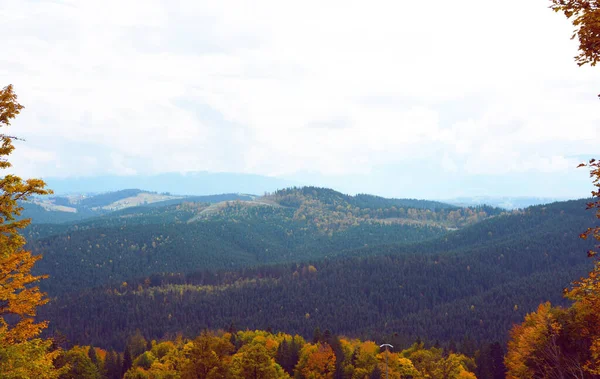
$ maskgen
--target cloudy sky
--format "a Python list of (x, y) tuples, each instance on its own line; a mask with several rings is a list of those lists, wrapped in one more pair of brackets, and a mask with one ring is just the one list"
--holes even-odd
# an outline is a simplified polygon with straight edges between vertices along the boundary
[(304, 183), (333, 186), (347, 192), (369, 192), (389, 196), (443, 198), (465, 195), (529, 195), (555, 197), (584, 197), (592, 190), (586, 171), (574, 168), (582, 159), (599, 155), (600, 137), (600, 68), (578, 67), (573, 60), (578, 44), (570, 39), (571, 25), (564, 17), (549, 10), (547, 1), (430, 0), (426, 1), (232, 1), (156, 0), (50, 1), (0, 0), (1, 27), (0, 86), (12, 83), (26, 109), (13, 124), (12, 132), (26, 138), (14, 155), (15, 170), (24, 176), (67, 177), (116, 174), (126, 175), (200, 171), (246, 173), (280, 177)]

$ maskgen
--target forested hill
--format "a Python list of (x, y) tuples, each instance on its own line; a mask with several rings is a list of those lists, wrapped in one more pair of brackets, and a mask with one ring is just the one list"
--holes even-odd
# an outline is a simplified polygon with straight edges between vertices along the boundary
[(457, 228), (472, 224), (493, 216), (503, 213), (502, 209), (484, 205), (473, 207), (458, 207), (448, 204), (433, 201), (410, 199), (388, 199), (376, 196), (361, 194), (354, 196), (349, 196), (327, 188), (305, 187), (285, 189), (268, 195), (263, 199), (272, 201), (278, 204), (296, 209), (295, 217), (299, 218), (316, 219), (327, 218), (331, 227), (343, 227), (345, 223), (363, 220), (375, 220), (381, 222), (406, 222), (435, 224), (450, 228)]
[[(50, 274), (50, 279), (41, 282), (42, 288), (53, 294), (111, 283), (118, 283), (132, 278), (164, 272), (186, 272), (202, 269), (229, 269), (285, 262), (296, 262), (339, 255), (350, 249), (372, 245), (410, 243), (446, 234), (446, 229), (424, 225), (380, 224), (364, 223), (330, 235), (322, 233), (290, 218), (278, 217), (265, 217), (264, 213), (275, 210), (270, 208), (255, 208), (256, 214), (242, 222), (228, 221), (207, 221), (190, 223), (130, 224), (115, 227), (101, 226), (71, 230), (33, 241), (28, 245), (36, 252), (43, 252), (44, 258), (36, 266), (36, 272)], [(52, 226), (51, 230), (57, 232), (62, 226)], [(37, 230), (31, 229), (32, 234)]]
[(225, 201), (246, 200), (252, 200), (255, 196), (238, 194), (223, 194), (204, 196), (187, 196), (173, 195), (169, 193), (159, 193), (135, 189), (127, 189), (118, 191), (96, 194), (79, 194), (43, 197), (36, 197), (22, 204), (24, 208), (22, 217), (31, 219), (33, 224), (56, 224), (78, 222), (134, 207), (159, 207), (186, 202), (216, 203)]
[[(448, 231), (467, 226), (501, 213), (497, 208), (458, 208), (439, 203), (415, 200), (386, 199), (365, 195), (351, 197), (332, 190), (306, 187), (299, 189), (289, 189), (264, 197), (215, 203), (184, 201), (169, 205), (128, 207), (105, 215), (69, 224), (32, 225), (25, 232), (31, 249), (44, 254), (44, 259), (36, 265), (36, 271), (50, 274), (50, 279), (43, 282), (42, 287), (54, 294), (113, 283), (156, 273), (185, 272), (204, 269), (231, 269), (277, 263), (296, 262), (344, 255), (360, 248), (388, 245), (396, 246), (412, 244), (445, 235)], [(102, 204), (95, 200), (92, 205)]]
[[(51, 328), (66, 333), (73, 342), (115, 346), (137, 327), (148, 337), (158, 338), (167, 333), (197, 334), (200, 329), (225, 327), (233, 323), (240, 328), (268, 328), (309, 335), (315, 327), (327, 328), (336, 333), (373, 338), (398, 333), (400, 344), (412, 342), (417, 336), (432, 341), (461, 340), (467, 335), (475, 341), (506, 340), (509, 327), (543, 301), (561, 302), (562, 289), (590, 268), (584, 253), (591, 244), (578, 238), (579, 231), (594, 223), (593, 215), (585, 210), (585, 200), (579, 200), (529, 208), (523, 211), (499, 216), (423, 242), (397, 243), (381, 238), (389, 225), (362, 224), (382, 229), (364, 232), (360, 239), (371, 236), (374, 246), (355, 248), (348, 242), (354, 230), (345, 239), (342, 231), (311, 245), (317, 249), (323, 241), (334, 241), (318, 254), (304, 256), (305, 262), (234, 270), (228, 269), (191, 271), (170, 269), (161, 274), (149, 275), (152, 270), (129, 272), (129, 278), (122, 280), (128, 273), (119, 270), (120, 265), (108, 266), (111, 273), (119, 272), (120, 278), (112, 286), (61, 295), (41, 312), (51, 322)], [(62, 276), (61, 271), (50, 264), (44, 269), (72, 286), (78, 286), (77, 281)], [(136, 267), (146, 268), (147, 256), (136, 250), (131, 252), (132, 259), (145, 263)], [(263, 240), (253, 240), (261, 254), (266, 251), (265, 243), (275, 240), (265, 235)], [(91, 279), (102, 265), (90, 265), (81, 275)], [(216, 231), (228, 230), (230, 224), (215, 224)], [(237, 229), (223, 241), (241, 235)], [(52, 292), (65, 290), (54, 282)], [(288, 245), (285, 251), (300, 255)], [(186, 226), (213, 225), (206, 222)], [(81, 255), (76, 255), (72, 262), (78, 262)], [(54, 257), (44, 261), (54, 262)], [(271, 208), (287, 210), (295, 208)]]
[(397, 207), (424, 209), (428, 209), (432, 211), (446, 209), (455, 210), (460, 208), (460, 207), (445, 203), (427, 200), (385, 198), (367, 194), (358, 194), (354, 196), (346, 195), (331, 189), (316, 187), (294, 187), (277, 191), (271, 194), (265, 195), (265, 198), (272, 199), (282, 204), (298, 207), (307, 200), (317, 200), (326, 205), (335, 207), (340, 206), (346, 207), (349, 206), (367, 209), (373, 209)]

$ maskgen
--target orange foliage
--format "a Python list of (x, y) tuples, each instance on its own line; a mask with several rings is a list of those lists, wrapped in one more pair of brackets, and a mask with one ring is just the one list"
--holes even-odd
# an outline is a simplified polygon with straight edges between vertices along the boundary
[(579, 66), (590, 63), (589, 64), (594, 67), (600, 60), (600, 0), (551, 0), (551, 8), (557, 12), (562, 12), (567, 18), (572, 20), (573, 25), (575, 28), (572, 39), (577, 37), (580, 43), (579, 50), (580, 53), (574, 58)]
[[(552, 308), (549, 303), (540, 305), (537, 312), (527, 315), (523, 324), (515, 326), (512, 331), (505, 362), (508, 370), (508, 378), (539, 377), (587, 377), (600, 374), (600, 262), (595, 251), (589, 250), (588, 256), (595, 259), (594, 269), (587, 276), (573, 283), (573, 287), (564, 291), (565, 296), (575, 302), (569, 309)], [(589, 167), (594, 188), (592, 195), (596, 200), (587, 204), (587, 209), (596, 209), (596, 217), (600, 220), (600, 163), (593, 159), (586, 164), (582, 164), (578, 167)], [(588, 229), (579, 236), (585, 240), (590, 236), (600, 242), (600, 227), (595, 226)]]
[(515, 325), (511, 331), (511, 338), (508, 344), (508, 352), (505, 359), (505, 363), (508, 370), (508, 378), (525, 378), (534, 376), (536, 367), (549, 366), (556, 362), (549, 362), (559, 359), (560, 350), (556, 348), (556, 343), (560, 330), (560, 326), (556, 321), (551, 311), (552, 309), (551, 304), (547, 302), (538, 307), (537, 311), (526, 315), (525, 320), (522, 325)]
[[(38, 335), (42, 329), (46, 327), (46, 322), (35, 323), (34, 318), (37, 306), (45, 304), (47, 301), (44, 296), (34, 284), (45, 276), (31, 276), (31, 269), (40, 256), (32, 256), (30, 252), (24, 250), (25, 240), (18, 232), (29, 224), (29, 219), (16, 220), (23, 208), (17, 202), (27, 200), (30, 195), (44, 195), (52, 192), (44, 189), (45, 184), (42, 180), (32, 179), (24, 181), (15, 175), (5, 175), (0, 181), (0, 344), (12, 344), (25, 341)], [(18, 102), (11, 85), (0, 91), (0, 127), (6, 127), (10, 125), (10, 121), (24, 108)], [(12, 141), (16, 138), (5, 134), (0, 134), (0, 169), (5, 169), (12, 166), (6, 157), (15, 149)], [(16, 316), (17, 322), (7, 322), (7, 316)]]
[(332, 379), (335, 372), (336, 357), (330, 345), (323, 343), (315, 345), (311, 344), (306, 344), (302, 349), (300, 356), (300, 360), (298, 364), (297, 369), (303, 377), (317, 379)]

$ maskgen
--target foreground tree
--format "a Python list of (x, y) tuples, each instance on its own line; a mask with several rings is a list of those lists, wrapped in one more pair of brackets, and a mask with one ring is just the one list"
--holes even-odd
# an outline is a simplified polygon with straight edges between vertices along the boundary
[[(573, 283), (573, 288), (570, 290), (565, 290), (565, 296), (575, 302), (572, 308), (576, 313), (581, 324), (581, 333), (589, 339), (589, 356), (585, 363), (585, 369), (589, 372), (600, 376), (600, 260), (598, 256), (597, 251), (600, 246), (596, 245), (596, 249), (588, 251), (588, 257), (594, 259), (594, 267), (587, 277), (581, 279)], [(588, 164), (579, 165), (589, 167), (593, 184), (595, 188), (592, 192), (593, 200), (587, 204), (587, 208), (596, 210), (595, 216), (600, 221), (600, 163), (594, 159), (591, 159)], [(600, 226), (597, 224), (587, 230), (579, 236), (584, 239), (593, 238), (595, 241), (600, 242)]]
[[(587, 163), (582, 163), (577, 167), (588, 167), (590, 170), (590, 177), (595, 188), (591, 192), (592, 198), (595, 200), (587, 203), (587, 209), (595, 209), (596, 211), (595, 217), (600, 220), (600, 161), (592, 159)], [(584, 239), (592, 238), (600, 243), (600, 226), (596, 225), (587, 229), (587, 230), (579, 236)], [(592, 250), (588, 252), (588, 257), (596, 257), (597, 251)]]
[[(573, 287), (564, 291), (564, 296), (575, 302), (567, 309), (551, 307), (549, 303), (540, 305), (537, 312), (527, 315), (523, 324), (513, 327), (505, 361), (508, 371), (507, 378), (525, 378), (534, 377), (545, 378), (556, 377), (595, 378), (600, 375), (600, 263), (597, 252), (599, 246), (587, 252), (589, 257), (595, 260), (593, 270), (585, 277), (573, 283)], [(572, 38), (578, 37), (580, 43), (579, 55), (575, 57), (578, 66), (589, 64), (594, 67), (600, 60), (600, 0), (551, 0), (551, 7), (554, 11), (563, 13), (573, 24), (575, 28)], [(591, 193), (593, 201), (587, 203), (587, 209), (596, 209), (596, 218), (600, 220), (600, 162), (592, 159), (587, 163), (582, 163), (578, 167), (588, 167), (594, 188)], [(593, 238), (600, 243), (600, 227), (597, 223), (579, 235), (583, 239)]]
[(551, 0), (551, 7), (554, 11), (563, 13), (572, 23), (575, 28), (572, 38), (578, 38), (579, 42), (579, 54), (574, 58), (579, 66), (587, 64), (594, 66), (600, 61), (600, 0)]
[[(594, 378), (600, 376), (600, 263), (596, 250), (588, 250), (588, 256), (595, 260), (593, 269), (588, 276), (575, 281), (571, 289), (565, 289), (565, 297), (575, 302), (567, 309), (552, 306), (548, 303), (540, 305), (537, 311), (527, 315), (523, 324), (515, 326), (512, 330), (505, 361), (508, 371), (507, 378), (551, 378), (555, 377)], [(593, 201), (587, 204), (587, 209), (596, 209), (596, 218), (600, 219), (600, 164), (593, 158), (590, 162), (579, 167), (589, 167), (593, 185), (596, 188), (592, 191)], [(592, 238), (600, 242), (600, 227), (596, 224), (582, 233), (580, 237), (584, 239)]]
[[(19, 232), (29, 224), (30, 219), (18, 219), (23, 208), (18, 204), (33, 195), (44, 195), (52, 192), (45, 189), (45, 183), (38, 179), (24, 180), (12, 174), (6, 174), (0, 180), (0, 373), (10, 372), (9, 377), (28, 377), (51, 378), (56, 376), (57, 372), (53, 369), (52, 362), (57, 353), (48, 353), (52, 341), (43, 341), (36, 338), (46, 326), (46, 322), (35, 322), (36, 308), (48, 301), (35, 284), (45, 276), (32, 276), (31, 270), (35, 263), (41, 258), (24, 249), (26, 240)], [(24, 107), (17, 102), (17, 96), (13, 91), (13, 87), (10, 85), (0, 90), (0, 127), (3, 131)], [(17, 138), (0, 132), (0, 170), (5, 170), (11, 167), (8, 157), (15, 149), (13, 141)]]
[(581, 328), (577, 325), (572, 312), (558, 307), (552, 307), (548, 302), (539, 306), (536, 312), (528, 314), (522, 324), (514, 327), (511, 331), (511, 339), (508, 344), (508, 352), (505, 359), (505, 363), (508, 370), (507, 378), (587, 378), (591, 376), (585, 372), (584, 365), (588, 355), (586, 349), (576, 343), (577, 339), (582, 337), (580, 332)]

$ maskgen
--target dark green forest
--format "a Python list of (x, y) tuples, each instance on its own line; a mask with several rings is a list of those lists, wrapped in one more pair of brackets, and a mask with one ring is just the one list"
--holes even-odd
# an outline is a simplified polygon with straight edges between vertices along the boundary
[[(590, 244), (578, 238), (578, 232), (594, 222), (593, 215), (585, 211), (585, 200), (563, 202), (508, 212), (482, 206), (477, 210), (398, 200), (388, 203), (380, 198), (360, 195), (361, 207), (334, 191), (310, 188), (267, 195), (266, 199), (280, 206), (258, 205), (230, 202), (207, 214), (208, 202), (131, 208), (74, 224), (32, 225), (27, 232), (31, 247), (45, 256), (34, 269), (51, 276), (40, 285), (54, 299), (40, 310), (39, 317), (50, 321), (49, 335), (65, 335), (70, 342), (120, 350), (131, 333), (139, 329), (146, 338), (159, 339), (180, 333), (191, 338), (204, 329), (235, 328), (263, 329), (310, 336), (316, 328), (328, 329), (337, 334), (366, 339), (392, 339), (399, 347), (406, 348), (418, 338), (428, 342), (446, 344), (467, 339), (477, 346), (507, 340), (510, 327), (541, 302), (565, 303), (560, 292), (574, 279), (589, 271), (590, 265), (582, 254)], [(394, 222), (381, 222), (391, 211), (399, 215), (399, 205), (422, 205), (405, 210), (406, 218)], [(451, 213), (463, 215), (462, 227), (446, 227)], [(464, 216), (484, 212), (487, 216), (468, 222)]]

